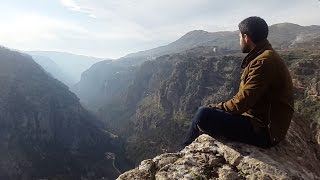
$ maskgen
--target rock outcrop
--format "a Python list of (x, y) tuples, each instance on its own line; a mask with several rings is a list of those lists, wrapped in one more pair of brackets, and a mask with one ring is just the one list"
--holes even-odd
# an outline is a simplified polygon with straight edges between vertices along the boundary
[(292, 123), (286, 139), (275, 147), (268, 149), (264, 149), (249, 145), (235, 142), (229, 142), (224, 139), (218, 140), (205, 134), (200, 136), (191, 144), (178, 153), (168, 153), (160, 155), (152, 159), (142, 161), (138, 167), (119, 176), (118, 180), (136, 179), (143, 180), (150, 180), (154, 179), (159, 180), (182, 179), (246, 179), (320, 179), (320, 163), (318, 155), (319, 153), (319, 145), (310, 137), (309, 128), (304, 125), (305, 121), (299, 118), (303, 117), (295, 117), (296, 119)]

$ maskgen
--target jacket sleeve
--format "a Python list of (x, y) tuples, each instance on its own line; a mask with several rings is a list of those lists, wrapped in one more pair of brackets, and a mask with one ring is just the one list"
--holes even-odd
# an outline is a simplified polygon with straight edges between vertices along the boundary
[(272, 70), (270, 62), (267, 62), (267, 60), (260, 59), (258, 60), (253, 60), (249, 65), (248, 74), (242, 87), (241, 89), (240, 87), (238, 92), (233, 98), (228, 101), (224, 103), (222, 103), (222, 109), (223, 109), (228, 112), (235, 114), (241, 114), (245, 112), (254, 106), (261, 96), (265, 94), (270, 84), (270, 80), (272, 75), (271, 69)]

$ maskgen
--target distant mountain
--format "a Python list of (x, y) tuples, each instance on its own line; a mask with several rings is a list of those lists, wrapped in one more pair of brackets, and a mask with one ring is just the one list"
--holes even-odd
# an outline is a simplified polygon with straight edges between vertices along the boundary
[(182, 52), (186, 50), (191, 49), (198, 46), (216, 46), (220, 48), (237, 49), (239, 49), (238, 40), (237, 41), (238, 36), (238, 32), (227, 32), (229, 31), (221, 32), (212, 32), (214, 33), (204, 31), (202, 30), (196, 30), (188, 33), (183, 36), (177, 40), (165, 46), (163, 46), (152, 49), (131, 54), (128, 55), (123, 58), (141, 57), (145, 56), (150, 58), (149, 59), (151, 60), (162, 55)]
[[(320, 26), (312, 25), (314, 26), (301, 26), (296, 24), (288, 23), (283, 23), (279, 24), (276, 24), (271, 26), (269, 32), (270, 36), (269, 39), (273, 46), (277, 48), (285, 49), (292, 46), (296, 43), (301, 41), (307, 37), (310, 36), (319, 37), (320, 33)], [(312, 40), (309, 37), (308, 41)]]
[(64, 72), (63, 71), (54, 61), (47, 57), (35, 55), (33, 55), (32, 58), (52, 76), (62, 82), (68, 86), (70, 86), (74, 84), (75, 80), (72, 80), (72, 78), (68, 76), (68, 74)]
[[(130, 54), (124, 57), (123, 59), (142, 57), (146, 57), (151, 60), (162, 55), (182, 52), (186, 50), (191, 49), (198, 46), (211, 46), (226, 49), (238, 51), (240, 47), (239, 46), (239, 36), (238, 38), (239, 31), (208, 32), (201, 30), (196, 30), (188, 33), (183, 36), (177, 40), (167, 45), (148, 50)], [(286, 48), (296, 41), (298, 39), (302, 38), (311, 34), (320, 34), (320, 26), (301, 26), (296, 24), (288, 23), (281, 23), (270, 26), (270, 34), (268, 38), (275, 48)]]
[(69, 91), (67, 86), (50, 76), (28, 55), (24, 54), (1, 47), (0, 50), (0, 179), (12, 180), (19, 179), (86, 179), (99, 179), (104, 177), (104, 179), (114, 179), (119, 174), (118, 170), (122, 171), (128, 168), (128, 162), (125, 160), (119, 139), (104, 129), (104, 124), (88, 112), (80, 105), (79, 100), (73, 93)]
[[(179, 53), (200, 46), (216, 47), (219, 49), (225, 49), (231, 51), (238, 52), (240, 47), (239, 46), (239, 31), (232, 31), (210, 32), (205, 31), (201, 30), (195, 30), (189, 32), (177, 40), (167, 45), (162, 46), (147, 50), (129, 54), (119, 59), (126, 62), (131, 60), (141, 62), (139, 61), (153, 60), (157, 57), (168, 54)], [(315, 35), (318, 36), (320, 31), (320, 26), (316, 25), (308, 26), (301, 26), (296, 24), (290, 23), (280, 23), (269, 26), (269, 38), (268, 38), (275, 48), (287, 48), (298, 40), (311, 35)]]
[[(101, 61), (106, 59), (104, 59), (98, 58), (80, 55), (77, 55), (69, 53), (62, 52), (46, 51), (29, 51), (25, 53), (27, 53), (33, 56), (38, 57), (40, 56), (49, 58), (53, 61), (60, 67), (62, 71), (66, 73), (67, 77), (63, 80), (66, 81), (71, 81), (70, 84), (74, 84), (78, 82), (80, 79), (82, 71), (83, 72), (89, 68), (95, 63)], [(61, 78), (56, 77), (59, 79)]]

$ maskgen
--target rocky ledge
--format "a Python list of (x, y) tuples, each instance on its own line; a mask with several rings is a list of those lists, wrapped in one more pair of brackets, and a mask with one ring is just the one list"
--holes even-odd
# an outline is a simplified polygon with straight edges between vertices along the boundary
[(152, 159), (142, 161), (140, 165), (134, 169), (124, 173), (118, 177), (118, 180), (126, 180), (131, 179), (147, 180), (194, 179), (287, 179), (320, 179), (320, 170), (319, 151), (319, 144), (312, 142), (308, 139), (306, 126), (301, 126), (303, 122), (295, 121), (300, 123), (292, 122), (289, 132), (286, 139), (278, 145), (269, 149), (264, 149), (240, 143), (232, 142), (228, 142), (224, 140), (218, 140), (207, 135), (201, 135), (191, 144), (178, 153), (168, 153), (160, 155)]

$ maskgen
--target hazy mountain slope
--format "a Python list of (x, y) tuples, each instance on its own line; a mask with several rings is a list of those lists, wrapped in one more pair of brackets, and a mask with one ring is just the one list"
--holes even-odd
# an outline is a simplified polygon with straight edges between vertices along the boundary
[(52, 76), (62, 82), (68, 86), (69, 86), (73, 85), (76, 80), (68, 76), (67, 73), (63, 72), (62, 70), (54, 61), (47, 57), (34, 55), (31, 57)]
[(95, 117), (82, 108), (77, 97), (72, 93), (68, 89), (65, 85), (48, 75), (31, 57), (4, 48), (0, 48), (0, 161), (0, 179), (41, 179), (45, 178), (68, 179), (79, 179), (83, 177), (99, 178), (104, 176), (108, 179), (114, 179), (118, 174), (112, 164), (112, 158), (107, 159), (105, 153), (110, 152), (115, 153), (116, 157), (116, 166), (121, 170), (126, 169), (127, 165), (121, 152), (121, 147), (118, 139), (113, 138), (108, 132), (103, 129), (103, 124), (98, 121)]
[(28, 51), (27, 53), (31, 55), (34, 55), (47, 57), (54, 61), (60, 67), (63, 72), (67, 73), (67, 74), (70, 78), (71, 76), (72, 84), (74, 84), (80, 80), (81, 74), (83, 72), (88, 69), (92, 65), (97, 62), (104, 60), (104, 59), (86, 56), (72, 54), (70, 53), (61, 52), (47, 51)]
[(97, 63), (93, 65), (89, 69), (82, 73), (80, 82), (72, 86), (71, 90), (76, 93), (78, 97), (81, 97), (80, 100), (83, 105), (95, 113), (101, 107), (107, 104), (112, 104), (113, 100), (119, 101), (119, 98), (122, 98), (125, 91), (131, 83), (133, 74), (137, 68), (134, 66), (123, 65), (121, 62), (115, 61), (110, 61), (106, 60)]

